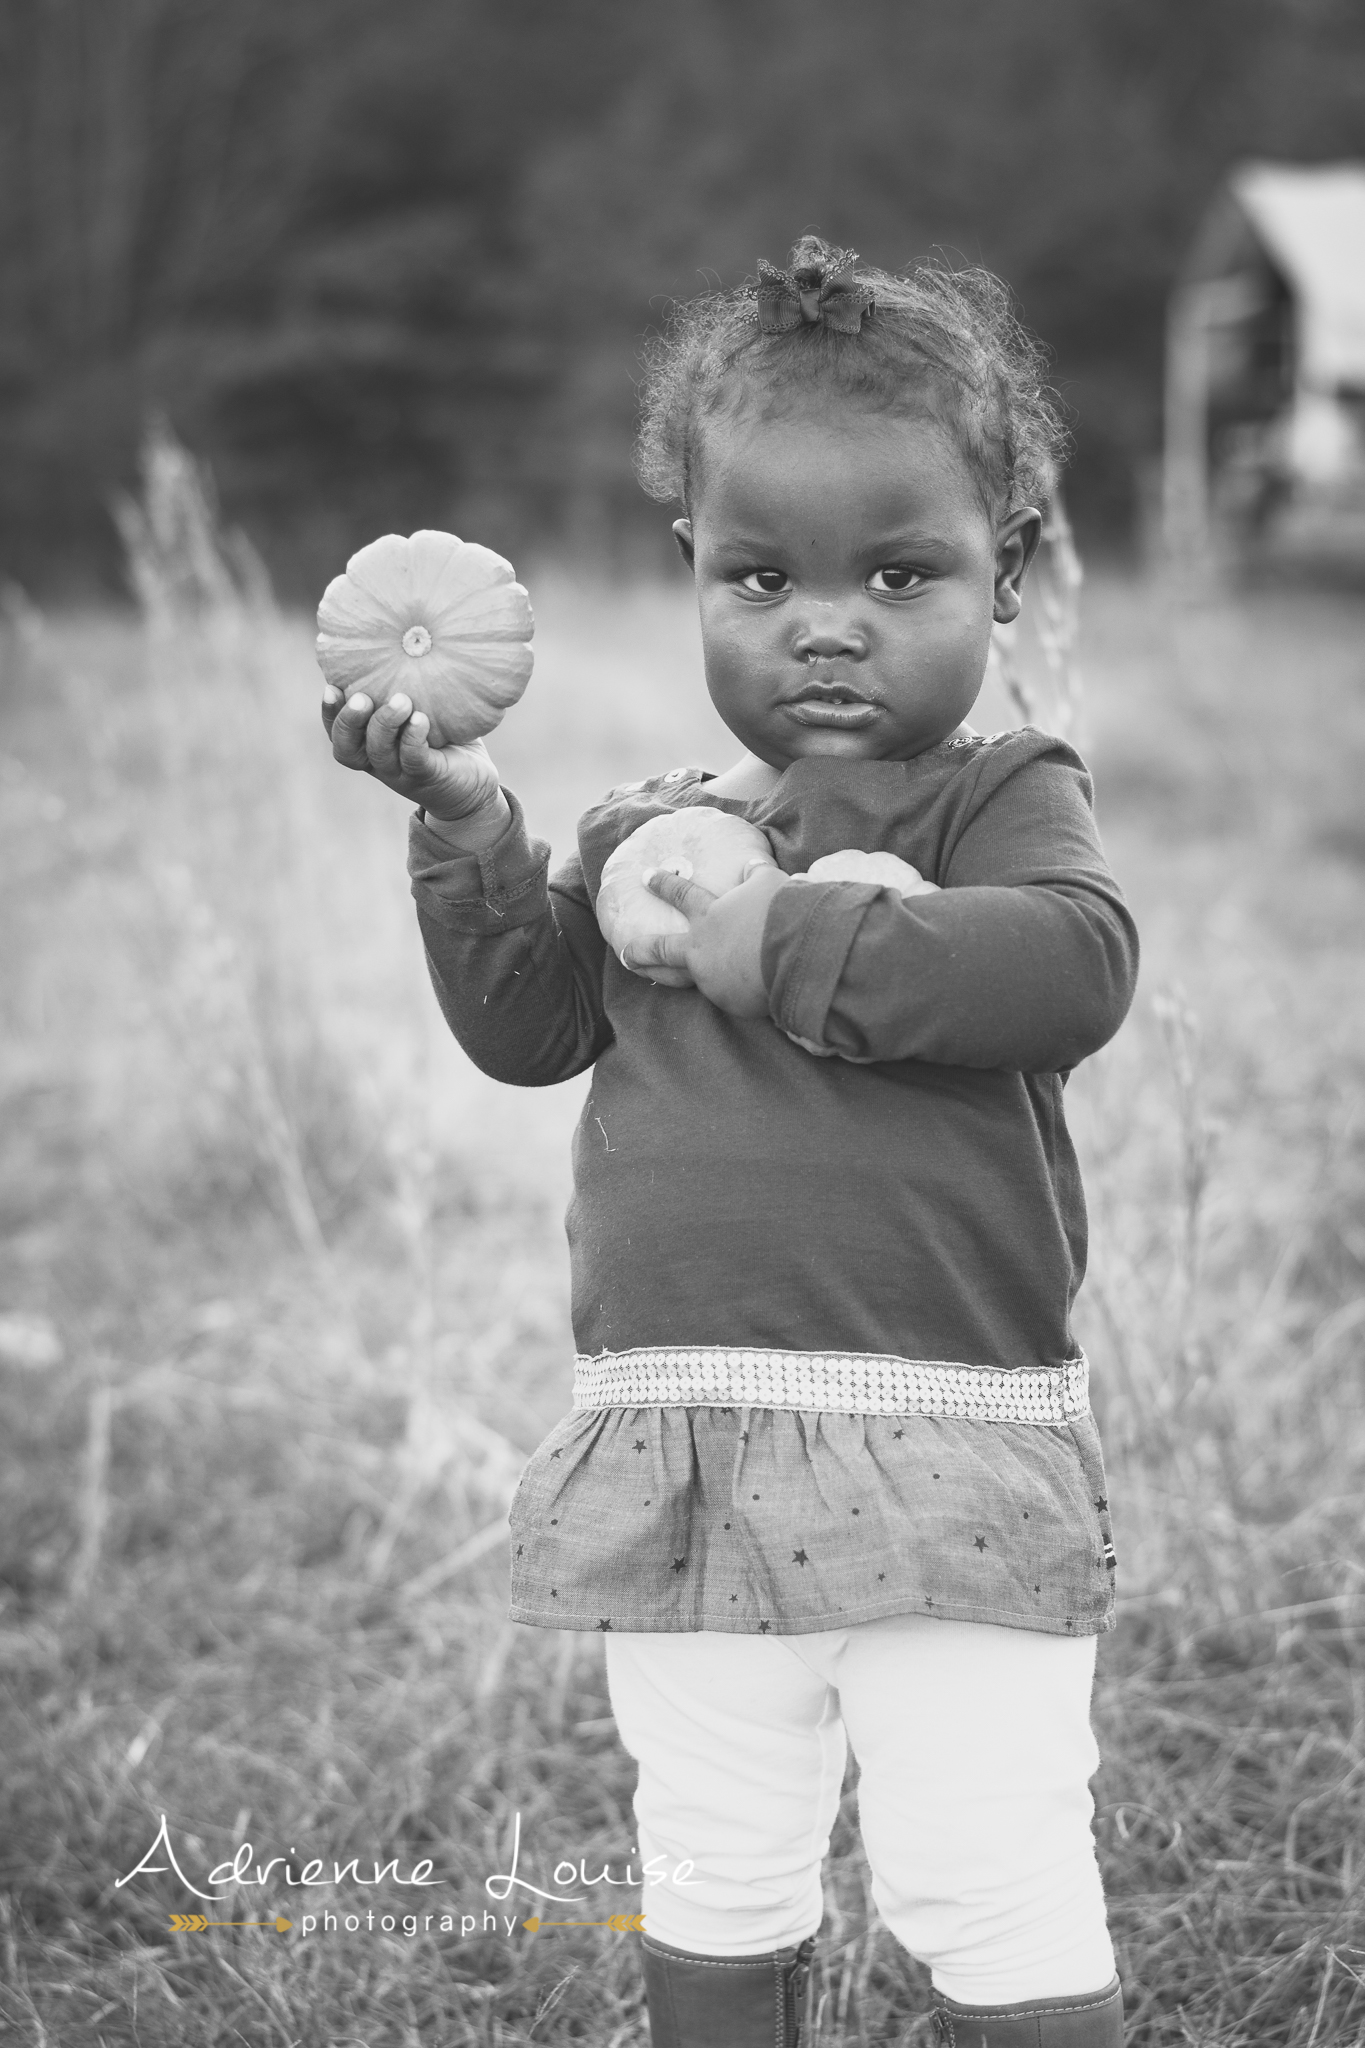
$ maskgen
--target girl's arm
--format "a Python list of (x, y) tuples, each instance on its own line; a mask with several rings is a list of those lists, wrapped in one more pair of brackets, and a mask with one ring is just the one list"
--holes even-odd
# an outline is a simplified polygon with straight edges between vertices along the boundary
[(522, 1086), (549, 1085), (572, 1077), (589, 1067), (612, 1040), (601, 997), (605, 948), (576, 856), (549, 879), (547, 845), (528, 838), (520, 803), (505, 789), (510, 815), (502, 835), (484, 850), (461, 853), (418, 815), (410, 827), (409, 871), (433, 985), (448, 1025), (474, 1064), (495, 1079)]
[(519, 1085), (544, 1085), (567, 1079), (589, 1066), (611, 1039), (601, 1000), (605, 950), (575, 859), (547, 883), (548, 846), (529, 840), (518, 801), (500, 788), (496, 770), (481, 741), (432, 748), (427, 718), (401, 693), (377, 709), (363, 692), (342, 703), (340, 691), (326, 689), (321, 713), (338, 762), (421, 806), (411, 828), (409, 865), (432, 979), (448, 1024), (477, 1066), (495, 1078)]
[(1030, 1072), (1067, 1071), (1116, 1033), (1133, 998), (1138, 960), (1136, 928), (1105, 860), (1093, 820), (1090, 777), (1070, 748), (1059, 744), (986, 759), (975, 797), (952, 844), (940, 892), (904, 899), (892, 890), (845, 884), (807, 884), (781, 890), (768, 908), (760, 959), (771, 1017), (792, 1035), (862, 1061), (913, 1058), (945, 1064)]
[(736, 1016), (765, 1016), (810, 1049), (861, 1061), (923, 1060), (947, 1065), (1029, 1072), (1064, 1072), (1113, 1036), (1131, 1003), (1137, 968), (1136, 929), (1101, 852), (1090, 807), (1090, 780), (1080, 760), (1063, 744), (1029, 733), (985, 757), (963, 789), (941, 872), (942, 890), (906, 899), (892, 888), (852, 882), (792, 882), (766, 869), (719, 899), (681, 878), (659, 872), (648, 885), (689, 917), (687, 936), (654, 942), (653, 957), (663, 964), (686, 965), (704, 995)]

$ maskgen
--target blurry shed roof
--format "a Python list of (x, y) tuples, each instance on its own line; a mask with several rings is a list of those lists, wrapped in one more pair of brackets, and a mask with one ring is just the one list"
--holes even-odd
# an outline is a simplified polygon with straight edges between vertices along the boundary
[(1297, 167), (1250, 162), (1231, 174), (1228, 191), (1273, 265), (1281, 274), (1297, 302), (1299, 372), (1306, 382), (1322, 388), (1365, 385), (1365, 163)]

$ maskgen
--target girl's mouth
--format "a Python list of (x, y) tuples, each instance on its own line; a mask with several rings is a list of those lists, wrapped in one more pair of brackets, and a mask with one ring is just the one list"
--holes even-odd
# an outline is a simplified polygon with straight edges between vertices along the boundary
[(878, 706), (860, 693), (844, 684), (811, 682), (787, 702), (786, 709), (795, 720), (803, 725), (855, 730), (874, 722), (878, 714)]
[(786, 708), (790, 716), (802, 725), (850, 729), (863, 727), (877, 720), (878, 707), (874, 704), (854, 699), (839, 700), (817, 697), (809, 697), (789, 702)]

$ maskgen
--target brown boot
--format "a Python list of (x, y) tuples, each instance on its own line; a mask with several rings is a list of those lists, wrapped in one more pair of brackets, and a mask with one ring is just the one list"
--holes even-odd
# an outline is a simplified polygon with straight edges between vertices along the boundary
[(814, 1934), (798, 1946), (750, 1957), (701, 1956), (671, 1948), (645, 1934), (641, 1936), (652, 2048), (810, 2048), (809, 2006)]
[(1079, 1997), (1040, 1999), (1002, 2006), (962, 2005), (937, 1993), (933, 2014), (942, 2048), (1124, 2048), (1123, 1999), (1117, 1976), (1108, 1988)]

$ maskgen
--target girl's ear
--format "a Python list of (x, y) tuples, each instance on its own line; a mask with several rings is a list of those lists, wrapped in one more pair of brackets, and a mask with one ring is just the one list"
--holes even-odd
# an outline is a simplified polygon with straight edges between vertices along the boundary
[(695, 549), (691, 519), (684, 517), (675, 521), (672, 526), (672, 531), (680, 551), (689, 568), (695, 569)]
[(1036, 508), (1024, 507), (1009, 515), (997, 528), (996, 539), (994, 602), (993, 617), (996, 623), (1012, 623), (1019, 615), (1022, 604), (1022, 589), (1027, 572), (1039, 545), (1042, 529), (1042, 515)]

